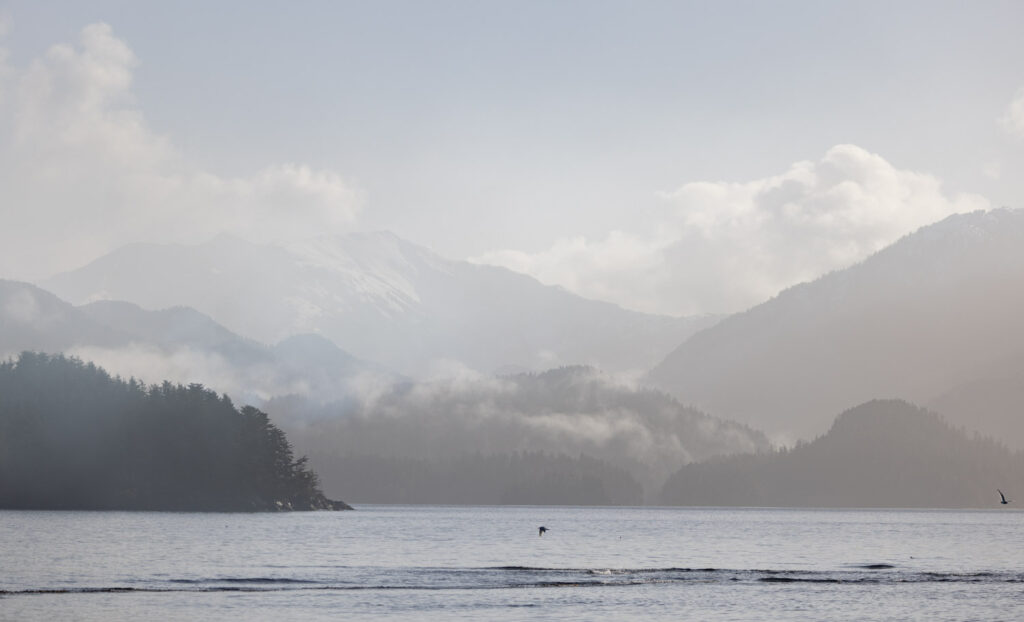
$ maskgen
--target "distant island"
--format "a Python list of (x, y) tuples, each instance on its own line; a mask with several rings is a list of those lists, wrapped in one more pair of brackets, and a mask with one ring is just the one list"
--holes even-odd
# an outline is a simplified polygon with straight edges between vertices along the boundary
[(296, 458), (284, 433), (268, 421), (268, 415), (253, 407), (236, 408), (229, 399), (196, 384), (186, 386), (167, 383), (147, 387), (135, 380), (116, 379), (97, 366), (64, 356), (25, 352), (13, 360), (0, 363), (0, 509), (211, 511), (351, 510), (344, 502), (330, 500), (321, 492), (316, 474), (306, 466), (306, 458)]
[(940, 416), (901, 400), (874, 400), (842, 413), (825, 435), (810, 442), (803, 442), (790, 449), (717, 458), (684, 466), (665, 482), (660, 500), (667, 505), (789, 507), (850, 507), (959, 508), (999, 506), (998, 487), (1012, 495), (1024, 481), (1024, 455), (979, 434), (970, 435), (946, 423)]

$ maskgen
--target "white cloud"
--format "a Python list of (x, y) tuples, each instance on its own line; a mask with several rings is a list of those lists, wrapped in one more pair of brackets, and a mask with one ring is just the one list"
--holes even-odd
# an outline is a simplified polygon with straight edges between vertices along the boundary
[(952, 214), (990, 208), (986, 199), (973, 195), (946, 196), (939, 180), (931, 175), (898, 169), (881, 157), (854, 145), (838, 145), (829, 150), (819, 162), (797, 162), (782, 174), (743, 183), (694, 182), (662, 195), (672, 209), (654, 233), (642, 234), (613, 231), (600, 241), (577, 238), (559, 240), (549, 249), (536, 253), (505, 250), (484, 254), (475, 261), (503, 265), (592, 298), (610, 300), (628, 308), (671, 314), (738, 311), (760, 302), (791, 285), (855, 263), (918, 228)]
[(1015, 94), (1013, 99), (1007, 108), (1004, 114), (999, 120), (1000, 125), (1009, 133), (1019, 138), (1024, 138), (1024, 88), (1019, 88)]
[(274, 164), (248, 177), (226, 177), (198, 168), (167, 138), (151, 129), (132, 98), (132, 78), (138, 61), (130, 48), (103, 23), (84, 27), (77, 45), (55, 45), (25, 68), (7, 68), (0, 57), (0, 191), (0, 214), (5, 225), (0, 232), (0, 275), (28, 278), (78, 266), (95, 256), (130, 241), (197, 242), (226, 231), (254, 241), (280, 241), (345, 230), (357, 216), (360, 194), (337, 174), (294, 163)]

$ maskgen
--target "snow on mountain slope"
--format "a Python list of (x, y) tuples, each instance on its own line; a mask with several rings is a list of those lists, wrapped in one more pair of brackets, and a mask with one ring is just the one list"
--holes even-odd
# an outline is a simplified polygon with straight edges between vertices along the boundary
[(269, 344), (304, 332), (322, 335), (357, 357), (378, 362), (402, 372), (417, 375), (451, 373), (463, 366), (487, 373), (504, 366), (544, 369), (563, 364), (591, 364), (611, 371), (646, 370), (694, 332), (716, 322), (716, 317), (675, 318), (631, 312), (607, 303), (591, 301), (502, 268), (448, 260), (386, 232), (316, 238), (282, 247), (252, 244), (226, 235), (196, 246), (138, 244), (126, 246), (82, 268), (47, 280), (43, 286), (76, 303), (107, 299), (127, 300), (153, 310), (182, 304), (197, 309), (240, 334)]

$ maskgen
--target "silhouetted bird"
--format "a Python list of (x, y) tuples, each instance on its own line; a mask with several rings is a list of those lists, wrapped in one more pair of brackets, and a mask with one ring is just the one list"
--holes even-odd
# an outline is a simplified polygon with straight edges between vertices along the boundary
[(539, 536), (543, 536), (548, 529), (545, 527), (544, 526), (540, 526), (539, 529)]
[(1000, 491), (1002, 490), (997, 489), (997, 492), (999, 492), (1001, 499), (1001, 504), (1005, 505), (1006, 504), (1010, 503), (1010, 501), (1006, 499), (1005, 495)]

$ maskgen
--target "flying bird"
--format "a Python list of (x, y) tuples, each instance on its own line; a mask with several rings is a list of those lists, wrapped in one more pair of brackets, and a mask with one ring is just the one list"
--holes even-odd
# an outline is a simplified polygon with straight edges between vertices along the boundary
[(997, 489), (997, 491), (1000, 495), (1001, 499), (1001, 504), (1006, 505), (1006, 504), (1010, 503), (1010, 501), (1006, 499), (1005, 495), (1000, 491), (1002, 490)]
[(543, 536), (548, 530), (545, 526), (540, 526), (539, 529), (539, 536)]

